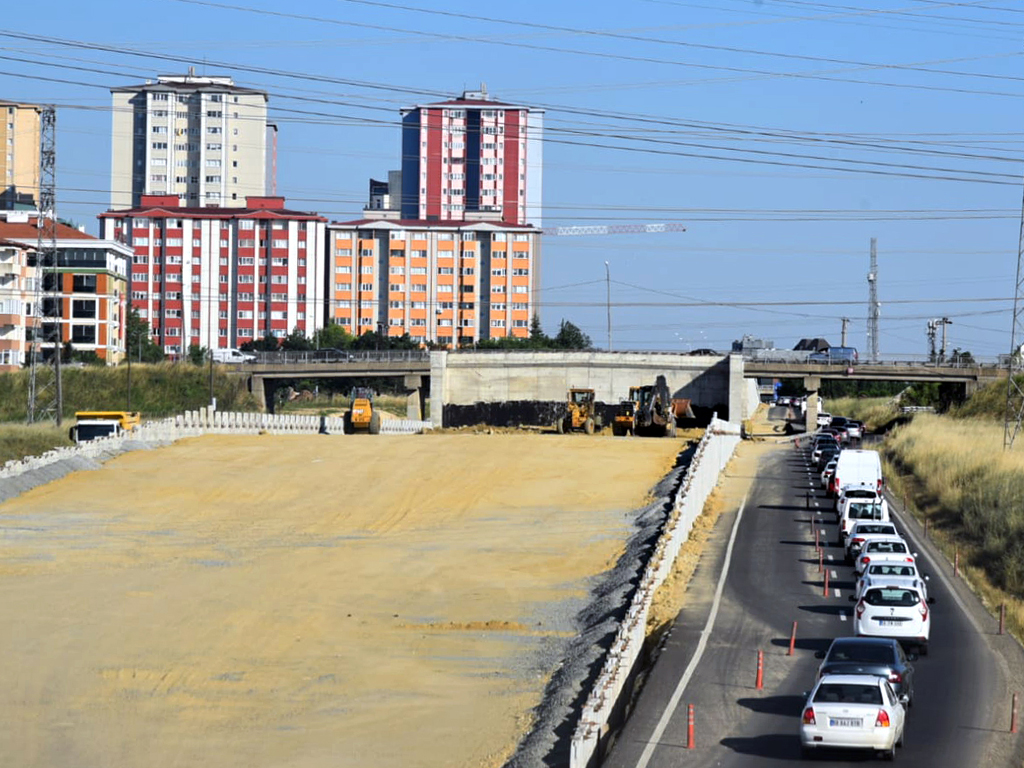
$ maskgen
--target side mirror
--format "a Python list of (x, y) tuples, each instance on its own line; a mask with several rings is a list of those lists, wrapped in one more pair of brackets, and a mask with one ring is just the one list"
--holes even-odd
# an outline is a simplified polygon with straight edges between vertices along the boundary
[(918, 654), (911, 652), (906, 655), (907, 662), (916, 662), (919, 658)]
[(904, 694), (899, 696), (899, 700), (901, 704), (906, 708), (909, 704), (910, 700), (908, 695)]
[(923, 576), (924, 580), (929, 581), (930, 579), (930, 575), (928, 574), (924, 574)]
[(815, 652), (814, 656), (818, 659), (824, 659), (826, 654), (825, 655), (825, 651), (820, 650)]
[(929, 597), (927, 600), (927, 604), (932, 605), (936, 604), (936, 599), (933, 597)]
[(919, 556), (920, 555), (916, 552), (911, 553), (916, 560)]

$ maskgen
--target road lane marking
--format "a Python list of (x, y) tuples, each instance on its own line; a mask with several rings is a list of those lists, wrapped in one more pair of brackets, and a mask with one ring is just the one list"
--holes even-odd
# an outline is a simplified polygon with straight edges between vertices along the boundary
[[(826, 557), (827, 560), (831, 561), (833, 558), (832, 554), (827, 554)], [(833, 577), (835, 577), (835, 572), (833, 572)]]
[(840, 613), (840, 617), (841, 621), (846, 621), (848, 616), (848, 615), (845, 611)]
[(839, 589), (837, 588), (835, 589), (834, 590), (834, 594), (836, 598), (837, 598), (841, 597), (841, 593)]
[(666, 729), (697, 666), (701, 659), (714, 625), (720, 605), (740, 522), (747, 500), (745, 496), (739, 508), (729, 539), (722, 570), (717, 585), (710, 614), (701, 635), (695, 652), (678, 683), (641, 756), (635, 768), (646, 768)]

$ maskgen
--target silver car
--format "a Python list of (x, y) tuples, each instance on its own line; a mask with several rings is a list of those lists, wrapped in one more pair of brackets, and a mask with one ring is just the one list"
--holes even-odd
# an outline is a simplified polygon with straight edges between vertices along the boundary
[(806, 758), (825, 748), (858, 749), (873, 751), (893, 760), (897, 747), (903, 746), (907, 697), (898, 697), (887, 679), (870, 675), (835, 675), (823, 675), (808, 697), (803, 711), (800, 732), (802, 753)]

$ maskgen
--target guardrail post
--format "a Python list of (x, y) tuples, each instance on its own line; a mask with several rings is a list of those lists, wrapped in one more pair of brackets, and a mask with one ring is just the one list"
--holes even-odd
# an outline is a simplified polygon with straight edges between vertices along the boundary
[(1005, 625), (1005, 603), (1000, 605), (999, 618), (999, 627), (998, 634), (1003, 636)]
[(758, 649), (757, 658), (757, 662), (756, 681), (755, 686), (757, 690), (763, 690), (763, 651)]
[(823, 596), (827, 598), (829, 593), (829, 570), (824, 568), (824, 583)]
[(695, 747), (694, 729), (695, 721), (694, 704), (687, 704), (687, 749), (694, 749)]
[(959, 576), (959, 566), (960, 558), (958, 545), (955, 549), (954, 560), (954, 575), (955, 577)]
[(794, 621), (792, 625), (792, 629), (789, 647), (787, 656), (793, 656), (795, 649), (795, 645), (798, 622)]
[(1010, 734), (1016, 734), (1018, 729), (1017, 724), (1018, 698), (1018, 694), (1015, 692), (1012, 696), (1011, 705), (1011, 709)]

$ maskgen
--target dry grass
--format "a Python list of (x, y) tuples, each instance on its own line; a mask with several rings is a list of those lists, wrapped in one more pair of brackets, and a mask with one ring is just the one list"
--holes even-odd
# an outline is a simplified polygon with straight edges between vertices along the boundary
[(37, 456), (53, 448), (72, 444), (68, 437), (67, 427), (59, 428), (48, 422), (33, 425), (17, 424), (0, 424), (0, 465), (11, 460), (19, 460), (27, 456)]
[(874, 431), (892, 420), (897, 414), (897, 408), (891, 404), (891, 399), (886, 397), (876, 398), (847, 398), (830, 399), (827, 404), (830, 413), (843, 416), (864, 422), (868, 430)]
[(898, 496), (910, 500), (913, 514), (928, 521), (931, 535), (951, 560), (955, 548), (959, 548), (963, 572), (991, 609), (1006, 603), (1008, 627), (1019, 637), (1024, 637), (1024, 454), (1002, 450), (1002, 426), (987, 419), (956, 419), (921, 413), (913, 421), (895, 430), (885, 444), (884, 453), (894, 470), (889, 473), (890, 486)]

